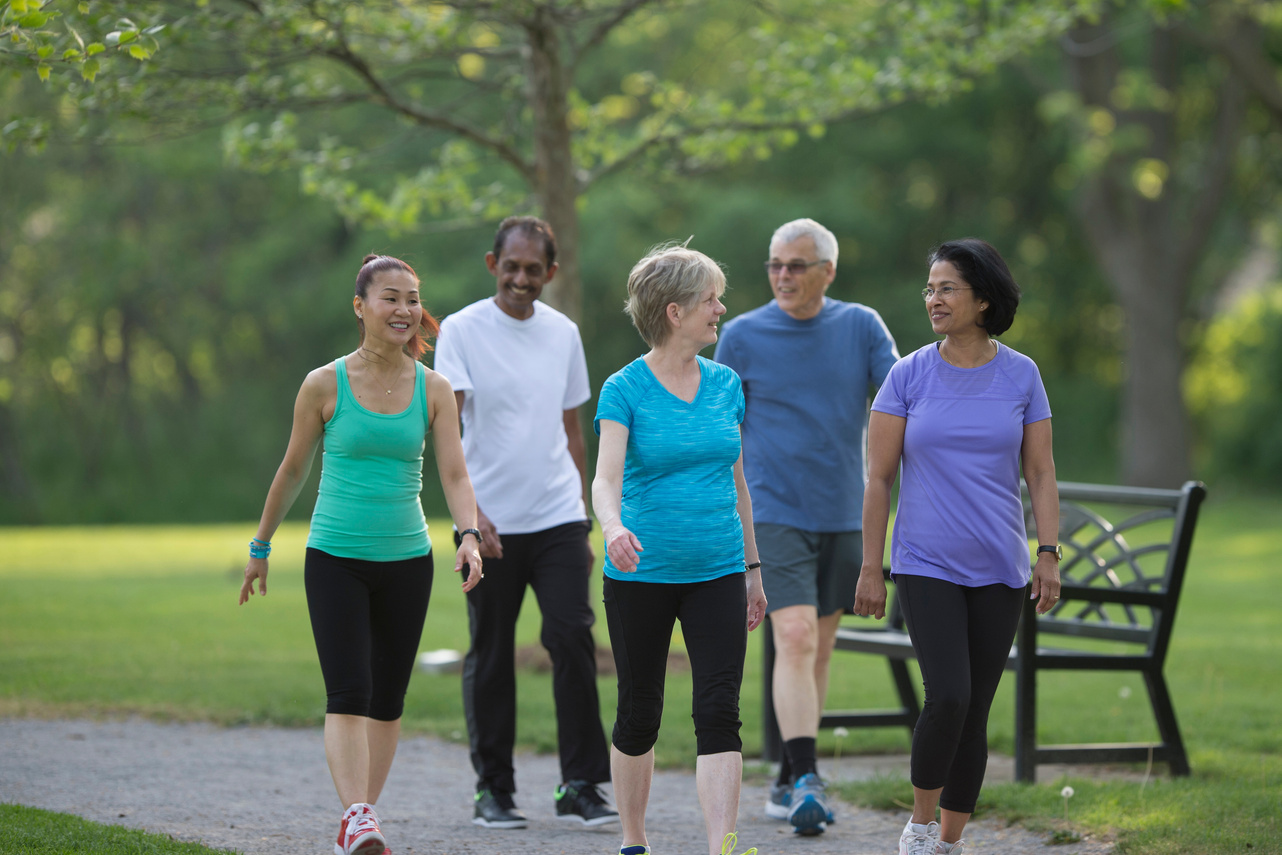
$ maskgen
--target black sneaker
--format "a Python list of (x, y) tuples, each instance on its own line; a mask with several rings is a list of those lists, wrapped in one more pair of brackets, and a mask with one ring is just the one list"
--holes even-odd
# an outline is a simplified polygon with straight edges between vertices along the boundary
[(475, 802), (473, 824), (489, 828), (508, 829), (526, 828), (528, 824), (527, 818), (517, 809), (510, 793), (497, 790), (481, 790), (476, 793), (474, 798)]
[(596, 785), (584, 780), (573, 780), (560, 785), (555, 792), (557, 819), (574, 820), (590, 827), (618, 821), (619, 815), (605, 800)]

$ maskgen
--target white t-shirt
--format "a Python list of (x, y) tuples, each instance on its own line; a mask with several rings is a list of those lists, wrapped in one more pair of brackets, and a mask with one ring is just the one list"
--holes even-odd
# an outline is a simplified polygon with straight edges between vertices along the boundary
[(531, 317), (520, 321), (504, 313), (490, 297), (465, 307), (443, 320), (435, 349), (435, 369), (449, 379), (454, 390), (466, 393), (462, 411), (464, 453), (479, 507), (491, 519), (500, 535), (531, 533), (587, 518), (583, 501), (581, 476), (570, 454), (562, 414), (587, 402), (591, 395), (582, 343), (577, 325), (565, 315), (536, 300)]

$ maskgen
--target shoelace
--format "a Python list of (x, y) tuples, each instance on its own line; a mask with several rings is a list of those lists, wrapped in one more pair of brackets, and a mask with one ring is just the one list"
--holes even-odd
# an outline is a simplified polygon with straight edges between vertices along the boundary
[(362, 833), (370, 831), (378, 831), (377, 818), (373, 812), (367, 807), (362, 809), (348, 820), (348, 835), (349, 839), (357, 836)]
[(929, 834), (914, 834), (910, 838), (909, 855), (934, 855), (935, 851), (935, 841), (931, 838)]
[[(721, 850), (721, 855), (733, 855), (737, 842), (737, 836), (735, 832), (728, 832), (723, 839)], [(757, 855), (758, 848), (754, 847), (744, 851), (741, 855)]]

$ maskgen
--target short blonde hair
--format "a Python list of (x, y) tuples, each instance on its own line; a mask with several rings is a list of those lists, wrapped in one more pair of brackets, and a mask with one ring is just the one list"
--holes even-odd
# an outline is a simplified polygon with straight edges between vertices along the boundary
[(724, 293), (726, 285), (725, 275), (719, 263), (700, 252), (687, 248), (685, 244), (663, 244), (652, 249), (632, 268), (627, 284), (628, 297), (624, 309), (644, 341), (653, 348), (662, 344), (673, 331), (666, 314), (668, 305), (675, 303), (684, 309), (694, 305), (707, 287), (713, 285), (718, 298)]

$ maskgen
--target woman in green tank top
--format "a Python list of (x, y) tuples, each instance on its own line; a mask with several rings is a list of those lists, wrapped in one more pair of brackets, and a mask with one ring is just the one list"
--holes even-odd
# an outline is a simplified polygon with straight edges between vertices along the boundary
[(265, 596), (270, 541), (306, 481), (318, 445), (324, 445), (320, 490), (312, 519), (305, 564), (307, 600), (328, 697), (324, 738), (327, 761), (344, 810), (335, 847), (336, 855), (382, 855), (386, 846), (374, 809), (396, 750), (405, 691), (413, 668), (431, 588), (434, 559), (420, 500), (425, 437), (430, 433), (445, 498), (456, 526), (463, 535), (452, 567), (463, 575), (462, 590), (469, 591), (483, 578), (474, 494), (464, 461), (455, 397), (448, 380), (419, 362), (439, 326), (419, 303), (419, 280), (408, 264), (394, 257), (367, 255), (357, 276), (353, 306), (361, 336), (359, 349), (308, 374), (297, 396), (289, 445), (269, 490), (238, 598), (243, 605), (255, 592)]

